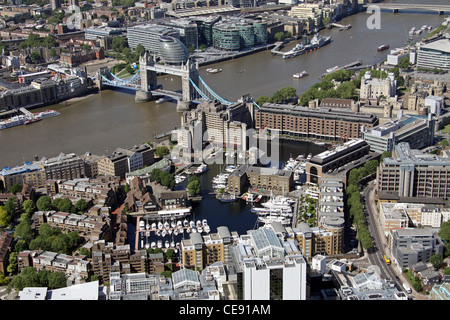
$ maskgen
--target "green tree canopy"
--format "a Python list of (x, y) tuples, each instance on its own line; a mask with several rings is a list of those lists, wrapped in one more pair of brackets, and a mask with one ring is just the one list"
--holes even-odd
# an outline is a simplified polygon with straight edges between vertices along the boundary
[(16, 193), (20, 193), (22, 190), (22, 185), (15, 183), (17, 184), (14, 184), (11, 188), (11, 193), (16, 194)]
[(157, 147), (156, 147), (155, 151), (155, 155), (159, 157), (163, 157), (165, 155), (169, 154), (170, 152), (169, 148), (166, 146), (159, 146)]
[(201, 184), (199, 179), (195, 176), (194, 176), (189, 179), (189, 181), (187, 187), (188, 194), (192, 196), (192, 195), (196, 195), (200, 194), (201, 190)]
[(41, 211), (48, 211), (53, 210), (53, 207), (51, 199), (49, 196), (42, 196), (37, 200), (36, 205), (38, 210)]

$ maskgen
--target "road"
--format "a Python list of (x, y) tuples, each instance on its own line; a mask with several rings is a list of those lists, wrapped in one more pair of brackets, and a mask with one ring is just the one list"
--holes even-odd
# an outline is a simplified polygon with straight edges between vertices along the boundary
[[(367, 251), (367, 257), (371, 268), (378, 270), (382, 279), (389, 279), (394, 282), (399, 290), (403, 290), (403, 283), (408, 283), (406, 276), (392, 264), (388, 266), (385, 262), (383, 256), (385, 255), (390, 256), (390, 255), (386, 238), (380, 222), (379, 215), (375, 201), (375, 189), (374, 180), (368, 182), (361, 194), (361, 201), (364, 207), (368, 228), (374, 243), (374, 247)], [(417, 292), (412, 288), (412, 293), (408, 295), (413, 299), (422, 300), (427, 300), (427, 297)]]

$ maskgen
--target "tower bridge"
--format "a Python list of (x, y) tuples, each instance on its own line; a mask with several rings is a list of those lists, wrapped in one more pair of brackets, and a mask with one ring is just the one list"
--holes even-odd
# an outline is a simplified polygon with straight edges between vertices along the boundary
[[(114, 75), (109, 68), (105, 67), (99, 70), (96, 77), (97, 84), (100, 89), (107, 87), (113, 87), (127, 89), (135, 91), (135, 102), (144, 102), (152, 100), (158, 97), (169, 97), (177, 101), (177, 111), (188, 110), (192, 104), (197, 104), (204, 100), (216, 100), (228, 105), (235, 103), (228, 101), (212, 90), (199, 75), (198, 63), (190, 59), (180, 65), (162, 64), (156, 63), (153, 57), (146, 53), (140, 57), (139, 64), (140, 68), (134, 75), (125, 79)], [(181, 77), (181, 91), (171, 91), (162, 89), (158, 84), (157, 74), (168, 74)]]

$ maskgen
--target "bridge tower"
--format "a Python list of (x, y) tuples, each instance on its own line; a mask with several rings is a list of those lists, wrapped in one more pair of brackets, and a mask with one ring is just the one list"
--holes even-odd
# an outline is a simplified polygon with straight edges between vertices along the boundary
[(108, 67), (101, 67), (97, 72), (95, 82), (96, 85), (100, 91), (104, 88), (102, 75), (108, 78), (109, 79), (110, 75), (109, 77), (110, 72)]
[(189, 110), (193, 100), (195, 99), (194, 95), (196, 91), (191, 83), (191, 80), (198, 88), (199, 84), (199, 69), (198, 62), (188, 59), (186, 63), (181, 65), (181, 69), (182, 75), (181, 74), (182, 90), (182, 100), (179, 100), (177, 104), (177, 110), (182, 111)]
[(148, 70), (147, 67), (149, 65), (154, 65), (155, 63), (152, 57), (146, 52), (139, 58), (140, 69), (141, 85), (140, 89), (136, 91), (135, 100), (137, 102), (146, 102), (152, 99), (151, 89), (155, 89), (157, 85), (157, 76), (156, 71)]

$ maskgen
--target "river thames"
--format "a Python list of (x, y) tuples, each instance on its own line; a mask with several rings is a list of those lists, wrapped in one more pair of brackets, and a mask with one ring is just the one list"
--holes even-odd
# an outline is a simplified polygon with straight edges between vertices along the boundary
[[(97, 155), (109, 154), (118, 147), (130, 147), (141, 142), (153, 140), (153, 135), (168, 131), (180, 125), (180, 114), (176, 112), (176, 105), (172, 103), (157, 104), (153, 102), (135, 104), (133, 93), (120, 91), (106, 90), (69, 105), (63, 103), (36, 110), (35, 112), (50, 108), (62, 113), (59, 117), (48, 118), (29, 126), (20, 126), (0, 131), (0, 144), (1, 148), (0, 167), (21, 165), (24, 161), (32, 161), (36, 154), (39, 158), (57, 156), (60, 152), (82, 154), (88, 151)], [(337, 65), (341, 66), (360, 59), (364, 65), (379, 63), (385, 59), (388, 51), (378, 52), (377, 47), (382, 44), (389, 44), (391, 48), (404, 47), (410, 27), (420, 28), (424, 24), (435, 27), (443, 22), (444, 17), (436, 14), (387, 13), (381, 12), (380, 29), (368, 29), (366, 24), (370, 14), (361, 13), (345, 18), (341, 23), (353, 25), (352, 29), (341, 31), (335, 29), (320, 31), (324, 35), (332, 35), (333, 42), (311, 53), (288, 59), (271, 55), (270, 50), (213, 65), (223, 69), (221, 73), (211, 74), (206, 72), (206, 67), (200, 67), (200, 75), (213, 90), (228, 101), (235, 101), (245, 94), (251, 94), (256, 100), (260, 95), (272, 96), (275, 91), (288, 86), (295, 87), (299, 96), (317, 81), (326, 69)], [(176, 76), (160, 76), (158, 82), (166, 89), (177, 90), (181, 88), (180, 81)], [(310, 75), (302, 79), (294, 79), (292, 75), (305, 69)], [(286, 51), (295, 45), (296, 41), (287, 45), (282, 51)], [(437, 0), (432, 3), (446, 3), (446, 0)], [(421, 2), (415, 0), (408, 3)]]
[[(60, 152), (81, 154), (88, 152), (100, 155), (108, 155), (118, 147), (127, 148), (143, 142), (153, 140), (154, 135), (171, 130), (180, 125), (180, 115), (176, 110), (176, 103), (157, 104), (153, 102), (135, 104), (133, 93), (119, 90), (105, 90), (73, 103), (64, 103), (34, 110), (34, 112), (50, 108), (60, 112), (60, 116), (46, 119), (28, 126), (20, 126), (0, 131), (0, 167), (19, 165), (26, 161), (32, 161), (36, 155), (40, 158), (57, 156)], [(311, 53), (288, 59), (272, 55), (270, 50), (212, 65), (224, 70), (216, 74), (206, 73), (206, 67), (200, 67), (200, 75), (213, 90), (228, 101), (237, 101), (242, 95), (249, 94), (256, 99), (261, 95), (272, 96), (275, 91), (288, 86), (295, 87), (299, 96), (317, 81), (326, 69), (336, 65), (342, 66), (354, 61), (361, 60), (363, 65), (379, 63), (385, 59), (388, 51), (378, 52), (376, 47), (388, 43), (391, 49), (404, 46), (408, 38), (408, 30), (413, 27), (419, 28), (423, 25), (439, 26), (445, 18), (436, 14), (388, 13), (381, 13), (380, 29), (369, 29), (366, 24), (369, 14), (359, 13), (344, 19), (340, 23), (353, 25), (351, 29), (340, 31), (336, 28), (321, 31), (322, 36), (332, 35), (333, 42)], [(255, 227), (256, 216), (249, 211), (250, 206), (242, 202), (222, 203), (214, 198), (210, 184), (211, 178), (219, 172), (218, 166), (211, 166), (210, 170), (201, 176), (203, 200), (194, 205), (192, 219), (208, 219), (213, 233), (218, 226), (225, 225), (241, 234)], [(291, 156), (311, 153), (316, 154), (322, 151), (324, 147), (305, 142), (283, 142), (280, 152), (282, 160), (286, 160)], [(162, 76), (157, 79), (165, 89), (177, 90), (181, 88), (180, 80), (173, 76)], [(291, 75), (304, 70), (310, 74), (307, 78), (295, 79)], [(294, 41), (285, 47), (283, 51), (292, 48), (298, 41)], [(443, 4), (446, 0), (437, 0), (432, 3)], [(415, 0), (408, 3), (420, 3), (420, 0)], [(130, 242), (134, 245), (132, 232)], [(425, 36), (426, 32), (417, 38)]]

